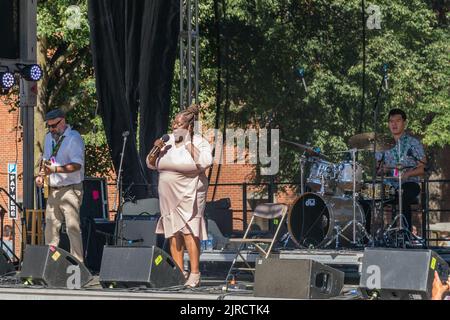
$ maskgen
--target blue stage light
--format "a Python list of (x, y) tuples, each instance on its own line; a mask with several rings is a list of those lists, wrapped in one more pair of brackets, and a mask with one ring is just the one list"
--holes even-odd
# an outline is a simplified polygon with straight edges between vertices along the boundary
[(0, 72), (0, 85), (2, 89), (7, 90), (8, 90), (14, 86), (15, 81), (14, 76), (11, 72), (7, 71), (5, 72)]
[(20, 73), (23, 78), (28, 81), (37, 81), (41, 79), (43, 74), (42, 70), (40, 66), (36, 64), (31, 64), (33, 65), (27, 65), (20, 69)]

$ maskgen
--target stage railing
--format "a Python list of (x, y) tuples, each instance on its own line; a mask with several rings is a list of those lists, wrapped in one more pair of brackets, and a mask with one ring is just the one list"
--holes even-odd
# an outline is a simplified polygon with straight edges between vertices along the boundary
[[(242, 212), (242, 226), (244, 231), (247, 227), (248, 219), (248, 214), (252, 211), (248, 204), (250, 200), (263, 200), (267, 202), (273, 202), (280, 186), (284, 186), (294, 188), (299, 188), (301, 182), (261, 182), (257, 183), (247, 182), (242, 183), (212, 183), (208, 186), (211, 188), (215, 187), (230, 188), (235, 188), (240, 189), (239, 192), (234, 191), (230, 191), (229, 195), (224, 192), (216, 192), (215, 199), (208, 198), (208, 200), (216, 200), (223, 197), (235, 198), (241, 199), (241, 205), (237, 206), (232, 202), (233, 212)], [(446, 219), (442, 219), (442, 215), (440, 220), (448, 220), (450, 226), (450, 208), (442, 208), (436, 209), (430, 208), (430, 184), (448, 185), (450, 189), (450, 179), (422, 179), (421, 184), (420, 205), (415, 211), (413, 208), (413, 215), (418, 213), (421, 214), (421, 234), (425, 241), (427, 246), (433, 243), (437, 243), (441, 241), (448, 241), (450, 245), (450, 238), (441, 238), (437, 236), (433, 236), (430, 227), (430, 213), (437, 212), (449, 217)], [(258, 193), (264, 193), (265, 197), (261, 198), (249, 198), (249, 192), (252, 189), (259, 189)], [(241, 220), (239, 217), (233, 219)], [(445, 199), (444, 194), (441, 198)]]
[[(431, 243), (437, 243), (440, 241), (448, 241), (450, 246), (450, 238), (433, 237), (430, 228), (430, 212), (438, 212), (449, 218), (445, 219), (450, 223), (450, 209), (445, 208), (435, 209), (430, 209), (430, 184), (448, 184), (450, 188), (450, 179), (424, 179), (421, 182), (420, 206), (412, 213), (421, 213), (422, 223), (421, 234), (425, 241), (427, 246)], [(251, 187), (261, 188), (262, 187), (266, 188), (267, 192), (267, 201), (272, 202), (279, 186), (298, 187), (300, 186), (300, 182), (262, 182), (260, 183), (224, 183), (210, 184), (210, 187), (241, 187), (242, 191), (242, 216), (243, 228), (246, 230), (248, 218), (248, 213), (252, 211), (248, 207), (248, 189)], [(440, 220), (443, 220), (442, 215)]]

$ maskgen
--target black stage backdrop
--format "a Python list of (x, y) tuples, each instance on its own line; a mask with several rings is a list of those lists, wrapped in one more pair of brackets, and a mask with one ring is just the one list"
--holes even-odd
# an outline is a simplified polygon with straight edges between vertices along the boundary
[[(163, 135), (167, 130), (170, 111), (170, 97), (179, 31), (179, 0), (89, 0), (89, 19), (91, 38), (91, 46), (94, 64), (99, 112), (102, 118), (114, 166), (118, 173), (123, 143), (123, 132), (129, 131), (128, 139), (123, 161), (123, 190), (129, 190), (129, 196), (139, 199), (157, 195), (157, 174), (146, 168), (145, 159), (155, 140)], [(137, 145), (138, 111), (140, 111), (139, 122), (139, 151)]]

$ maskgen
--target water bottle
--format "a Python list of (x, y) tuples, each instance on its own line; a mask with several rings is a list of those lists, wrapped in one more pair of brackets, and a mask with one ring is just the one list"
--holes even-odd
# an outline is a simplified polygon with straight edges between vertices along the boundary
[(213, 235), (210, 233), (208, 233), (208, 238), (206, 242), (206, 250), (208, 251), (212, 251), (213, 249)]
[(205, 251), (206, 249), (206, 244), (207, 240), (201, 240), (200, 245), (200, 249), (201, 251)]

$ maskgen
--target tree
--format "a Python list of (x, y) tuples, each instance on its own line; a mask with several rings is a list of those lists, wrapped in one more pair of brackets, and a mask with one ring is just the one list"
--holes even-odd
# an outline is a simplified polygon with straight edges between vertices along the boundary
[[(376, 1), (381, 11), (381, 29), (367, 30), (366, 44), (367, 48), (366, 86), (365, 109), (361, 110), (361, 94), (363, 67), (362, 50), (362, 26), (361, 1), (259, 0), (250, 1), (231, 0), (219, 2), (224, 12), (220, 22), (223, 65), (223, 86), (228, 86), (230, 107), (227, 120), (237, 126), (252, 124), (261, 127), (267, 126), (269, 115), (273, 113), (275, 125), (280, 128), (282, 138), (303, 143), (309, 142), (319, 147), (326, 153), (348, 149), (347, 141), (361, 126), (364, 132), (373, 130), (373, 108), (378, 87), (382, 77), (382, 67), (386, 62), (389, 67), (389, 90), (382, 93), (379, 128), (386, 131), (385, 119), (388, 109), (400, 107), (407, 111), (410, 119), (409, 128), (415, 134), (423, 136), (423, 141), (430, 147), (441, 147), (450, 143), (450, 100), (448, 88), (449, 71), (448, 50), (450, 40), (449, 27), (442, 15), (445, 10), (441, 7), (436, 8), (436, 1)], [(214, 56), (216, 21), (210, 8), (202, 15), (203, 44), (201, 86), (207, 93), (215, 90), (216, 82), (212, 75), (217, 61)], [(298, 151), (282, 144), (280, 159), (282, 168), (278, 179), (298, 180)], [(293, 74), (297, 67), (304, 67), (308, 93), (304, 89), (300, 80)], [(210, 0), (204, 7), (213, 8), (214, 1)], [(226, 101), (221, 108), (226, 109)]]
[(91, 59), (89, 28), (87, 16), (87, 0), (70, 1), (66, 0), (39, 0), (38, 5), (38, 62), (43, 69), (43, 77), (39, 84), (38, 104), (35, 119), (36, 137), (35, 156), (39, 157), (43, 150), (44, 125), (43, 120), (46, 112), (56, 107), (61, 107), (68, 115), (68, 121), (83, 135), (86, 145), (86, 175), (108, 175), (111, 171), (111, 165), (106, 140), (103, 133), (102, 124), (96, 113), (97, 107), (94, 72)]

